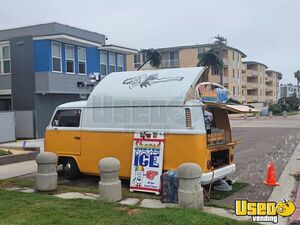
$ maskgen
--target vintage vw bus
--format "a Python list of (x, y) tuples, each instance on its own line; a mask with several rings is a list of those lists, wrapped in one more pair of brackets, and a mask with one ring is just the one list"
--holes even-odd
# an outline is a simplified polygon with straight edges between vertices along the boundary
[[(194, 162), (200, 165), (204, 172), (202, 179), (202, 184), (207, 184), (234, 172), (236, 168), (234, 161), (234, 143), (232, 139), (230, 124), (227, 113), (228, 105), (212, 102), (205, 104), (199, 100), (199, 87), (205, 68), (198, 67), (196, 68), (185, 68), (148, 71), (133, 71), (113, 73), (103, 79), (94, 89), (87, 101), (70, 102), (57, 107), (45, 135), (45, 151), (54, 152), (59, 156), (59, 163), (63, 164), (64, 175), (70, 179), (76, 178), (79, 173), (94, 175), (99, 175), (97, 164), (100, 159), (113, 156), (119, 159), (121, 163), (120, 177), (130, 178), (134, 132), (163, 132), (165, 137), (163, 165), (163, 170), (175, 169), (181, 164), (187, 162)], [(212, 122), (206, 122), (205, 117), (207, 112)]]

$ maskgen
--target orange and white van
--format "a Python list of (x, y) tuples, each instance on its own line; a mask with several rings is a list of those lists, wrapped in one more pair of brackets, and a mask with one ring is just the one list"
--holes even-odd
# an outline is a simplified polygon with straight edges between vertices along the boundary
[[(236, 168), (234, 161), (234, 143), (232, 139), (231, 130), (227, 112), (229, 105), (214, 103), (205, 104), (200, 101), (198, 88), (206, 68), (196, 67), (198, 68), (186, 68), (145, 71), (132, 71), (112, 73), (103, 79), (95, 88), (90, 95), (87, 101), (70, 102), (57, 107), (45, 135), (45, 151), (55, 152), (59, 157), (59, 163), (63, 163), (64, 173), (67, 178), (72, 179), (80, 173), (92, 175), (99, 175), (97, 164), (99, 160), (105, 157), (116, 157), (121, 161), (120, 177), (130, 178), (132, 157), (134, 132), (163, 132), (165, 139), (163, 165), (163, 170), (175, 169), (181, 164), (187, 162), (194, 162), (200, 165), (204, 172), (202, 178), (202, 184), (206, 184), (224, 177), (234, 172)], [(213, 122), (209, 128), (204, 119), (206, 111), (212, 116)]]

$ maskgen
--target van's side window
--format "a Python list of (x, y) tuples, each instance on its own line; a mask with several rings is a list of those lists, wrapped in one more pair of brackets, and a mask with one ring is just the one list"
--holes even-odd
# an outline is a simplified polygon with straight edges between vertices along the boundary
[(74, 109), (70, 110), (58, 110), (55, 115), (52, 122), (52, 126), (59, 127), (79, 127), (80, 121), (81, 110), (79, 109)]

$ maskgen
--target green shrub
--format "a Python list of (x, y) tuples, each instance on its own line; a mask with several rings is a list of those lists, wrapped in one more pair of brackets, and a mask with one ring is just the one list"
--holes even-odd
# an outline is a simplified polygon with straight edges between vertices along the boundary
[(11, 151), (7, 150), (0, 149), (0, 156), (9, 155), (13, 154), (12, 153)]
[(290, 105), (286, 103), (281, 103), (279, 104), (282, 112), (284, 111), (289, 112), (290, 110)]
[(274, 115), (275, 114), (281, 114), (282, 112), (281, 105), (279, 104), (271, 104), (273, 105), (269, 105), (269, 111), (272, 111)]

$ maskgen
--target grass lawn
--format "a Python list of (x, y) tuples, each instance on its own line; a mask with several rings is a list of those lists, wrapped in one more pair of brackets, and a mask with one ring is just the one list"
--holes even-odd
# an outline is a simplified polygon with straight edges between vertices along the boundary
[(0, 156), (9, 155), (13, 154), (12, 153), (11, 151), (7, 150), (0, 149)]
[[(299, 112), (295, 111), (290, 111), (292, 112), (287, 112), (287, 116), (293, 116), (299, 114)], [(281, 114), (274, 114), (274, 116), (283, 116), (283, 113), (279, 113)]]
[(79, 199), (71, 200), (65, 200), (57, 198), (53, 196), (33, 193), (34, 194), (2, 190), (0, 188), (0, 224), (26, 224), (35, 225), (51, 224), (60, 225), (77, 224), (83, 225), (102, 224), (106, 225), (129, 224), (135, 225), (136, 224), (150, 225), (157, 224), (167, 224), (178, 225), (185, 224), (210, 225), (208, 224), (224, 225), (255, 224), (250, 222), (240, 222), (191, 209), (177, 209), (173, 208), (161, 209), (147, 209), (121, 206), (120, 204), (104, 203), (99, 201), (83, 200)]
[[(68, 182), (64, 182), (58, 181), (58, 189), (53, 192), (48, 193), (51, 194), (56, 194), (68, 192), (74, 192), (89, 193), (98, 194), (99, 192), (98, 188), (98, 184), (96, 181), (95, 185), (81, 184), (73, 183), (72, 181)], [(0, 182), (0, 188), (18, 187), (22, 188), (25, 187), (34, 188), (35, 184), (34, 177), (29, 177), (27, 178), (14, 178), (2, 180)], [(129, 189), (129, 181), (124, 181), (123, 179), (122, 184), (122, 189), (123, 197), (128, 198), (133, 198), (146, 199), (144, 198), (153, 199), (160, 199), (160, 196), (154, 195), (154, 194), (138, 192), (130, 192)]]

